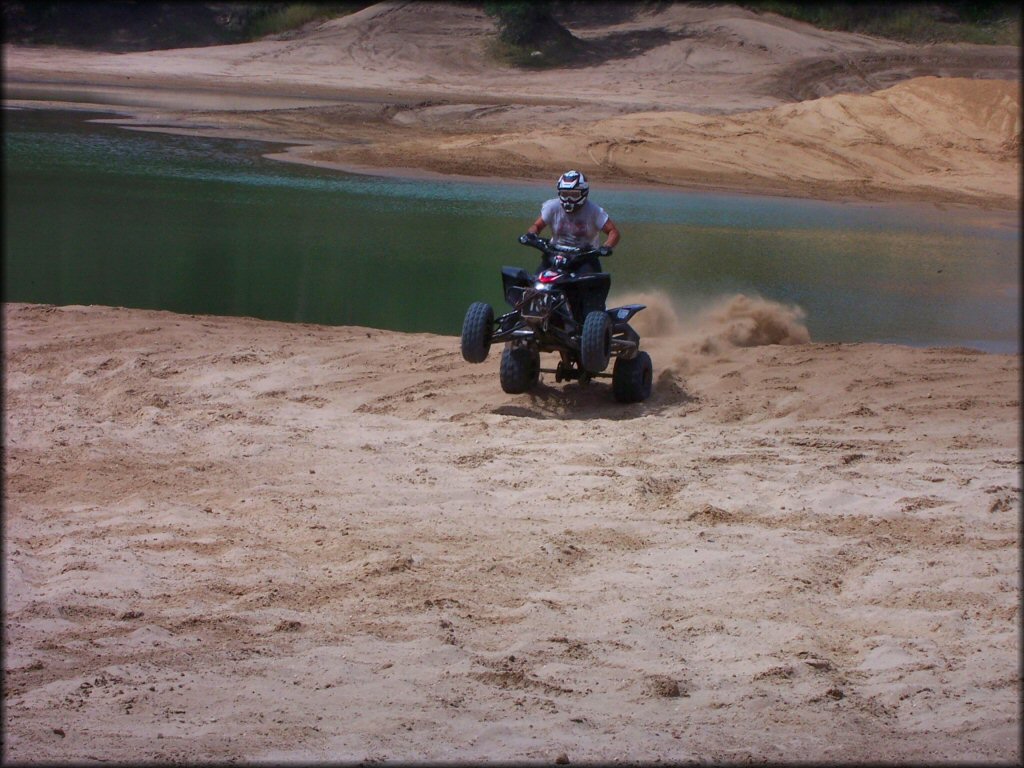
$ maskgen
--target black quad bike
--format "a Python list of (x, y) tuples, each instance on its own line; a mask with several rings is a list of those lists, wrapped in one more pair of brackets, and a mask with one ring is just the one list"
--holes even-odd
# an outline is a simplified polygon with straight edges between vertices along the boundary
[[(651, 395), (653, 373), (651, 357), (639, 349), (641, 339), (628, 321), (646, 305), (632, 304), (610, 309), (604, 308), (611, 282), (608, 272), (576, 272), (582, 264), (601, 254), (597, 249), (580, 249), (550, 244), (550, 240), (531, 234), (520, 236), (519, 242), (543, 252), (546, 266), (535, 276), (520, 268), (502, 267), (504, 297), (513, 310), (495, 319), (492, 307), (485, 302), (473, 302), (467, 311), (461, 332), (461, 351), (466, 362), (481, 363), (487, 358), (492, 343), (505, 342), (500, 368), (500, 382), (503, 390), (510, 394), (524, 393), (537, 385), (540, 372), (554, 373), (556, 382), (572, 380), (585, 384), (595, 377), (611, 378), (613, 395), (617, 401), (627, 403), (644, 401)], [(540, 368), (540, 352), (558, 352), (560, 359), (555, 369)], [(611, 374), (605, 372), (613, 356), (614, 364)]]

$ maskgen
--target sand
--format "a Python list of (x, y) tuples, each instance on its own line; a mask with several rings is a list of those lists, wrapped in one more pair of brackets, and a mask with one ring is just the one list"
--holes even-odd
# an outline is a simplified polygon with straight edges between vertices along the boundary
[[(684, 316), (655, 293), (636, 322), (657, 371), (652, 399), (628, 407), (614, 402), (607, 383), (556, 384), (548, 373), (535, 393), (511, 397), (499, 389), (497, 350), (480, 366), (463, 362), (455, 337), (98, 307), (4, 304), (4, 758), (6, 762), (415, 761), (1018, 762), (1020, 758), (1020, 357), (962, 349), (815, 343), (796, 308), (735, 296), (699, 316)], [(874, 200), (903, 199), (1010, 210), (1018, 199), (1019, 95), (1016, 48), (916, 47), (833, 33), (724, 6), (676, 6), (577, 33), (646, 52), (574, 71), (510, 74), (478, 57), (483, 15), (471, 7), (385, 4), (297, 35), (244, 46), (120, 55), (4, 47), (4, 84), (61, 83), (137, 97), (123, 118), (141, 124), (307, 142), (291, 159), (485, 175), (562, 166), (572, 130), (537, 131), (536, 120), (562, 121), (569, 94), (593, 144), (586, 165), (599, 179)], [(671, 40), (652, 46), (658, 23)]]
[(556, 384), (548, 374), (535, 395), (505, 396), (498, 385), (496, 353), (478, 367), (465, 364), (452, 337), (95, 307), (5, 306), (6, 758), (20, 760), (540, 760), (630, 760), (1014, 761), (1019, 754), (1019, 357), (962, 350), (804, 343), (741, 346), (782, 320), (762, 341), (802, 341), (798, 317), (742, 303), (680, 328), (662, 306), (643, 342), (659, 365), (655, 393), (644, 405), (616, 405), (607, 383)]

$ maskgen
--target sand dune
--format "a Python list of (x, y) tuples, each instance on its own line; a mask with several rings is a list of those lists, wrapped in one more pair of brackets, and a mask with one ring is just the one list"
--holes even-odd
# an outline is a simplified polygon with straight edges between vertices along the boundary
[(683, 186), (710, 186), (812, 196), (887, 199), (897, 195), (922, 200), (1000, 204), (1017, 200), (1020, 185), (1019, 140), (1021, 127), (1019, 82), (929, 78), (914, 79), (869, 95), (839, 95), (775, 108), (730, 115), (707, 116), (683, 112), (649, 112), (597, 121), (582, 131), (551, 132), (546, 129), (447, 140), (428, 149), (415, 142), (397, 143), (394, 153), (417, 156), (433, 151), (448, 157), (450, 167), (466, 174), (482, 161), (499, 174), (512, 175), (515, 168), (545, 168), (552, 172), (566, 161), (604, 179), (631, 179)]

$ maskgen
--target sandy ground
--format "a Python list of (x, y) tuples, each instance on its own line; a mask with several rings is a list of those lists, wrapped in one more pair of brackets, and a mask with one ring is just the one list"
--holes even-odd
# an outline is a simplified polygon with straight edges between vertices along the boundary
[(655, 394), (644, 405), (616, 405), (605, 382), (556, 385), (549, 374), (535, 395), (505, 396), (498, 385), (497, 354), (475, 367), (462, 361), (455, 338), (96, 307), (5, 306), (5, 758), (15, 760), (539, 760), (630, 760), (1015, 761), (1019, 758), (1019, 357), (962, 350), (804, 343), (798, 316), (741, 300), (681, 327), (654, 301), (644, 343), (659, 365)]
[(573, 32), (592, 45), (595, 59), (590, 66), (526, 72), (497, 64), (486, 54), (495, 24), (478, 8), (468, 4), (382, 3), (350, 16), (308, 28), (300, 34), (243, 45), (125, 54), (107, 54), (5, 45), (4, 78), (8, 103), (19, 104), (17, 88), (35, 87), (34, 98), (58, 84), (92, 87), (98, 103), (117, 103), (133, 123), (183, 127), (208, 134), (302, 141), (282, 158), (347, 169), (392, 168), (484, 177), (554, 178), (568, 167), (580, 167), (598, 182), (633, 182), (826, 198), (955, 202), (1017, 210), (1020, 185), (1020, 48), (1015, 46), (911, 45), (845, 33), (826, 32), (771, 14), (760, 15), (728, 5), (667, 5), (659, 10), (583, 9)]
[[(463, 362), (453, 337), (108, 308), (4, 305), (4, 761), (635, 761), (1018, 762), (1020, 758), (1020, 357), (965, 350), (812, 343), (796, 309), (737, 297), (702, 316), (681, 318), (656, 294), (636, 322), (657, 369), (653, 397), (642, 405), (616, 405), (605, 382), (557, 385), (549, 374), (533, 395), (506, 396), (498, 386), (497, 353), (478, 367)], [(242, 46), (118, 55), (4, 46), (5, 102), (77, 90), (137, 125), (295, 141), (288, 158), (315, 163), (537, 178), (579, 164), (599, 182), (654, 183), (870, 200), (904, 199), (1014, 209), (1019, 201), (1019, 48), (907, 45), (832, 33), (726, 6), (670, 6), (658, 12), (580, 20), (575, 33), (598, 43), (607, 60), (577, 70), (515, 73), (484, 59), (486, 17), (468, 5), (386, 4), (290, 37)]]

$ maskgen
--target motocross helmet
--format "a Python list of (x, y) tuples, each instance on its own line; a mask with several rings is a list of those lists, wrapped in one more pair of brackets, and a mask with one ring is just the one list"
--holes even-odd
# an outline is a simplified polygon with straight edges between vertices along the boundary
[(556, 187), (559, 199), (563, 208), (567, 213), (571, 213), (585, 204), (589, 190), (589, 185), (583, 173), (576, 170), (569, 170), (562, 174), (558, 180)]

